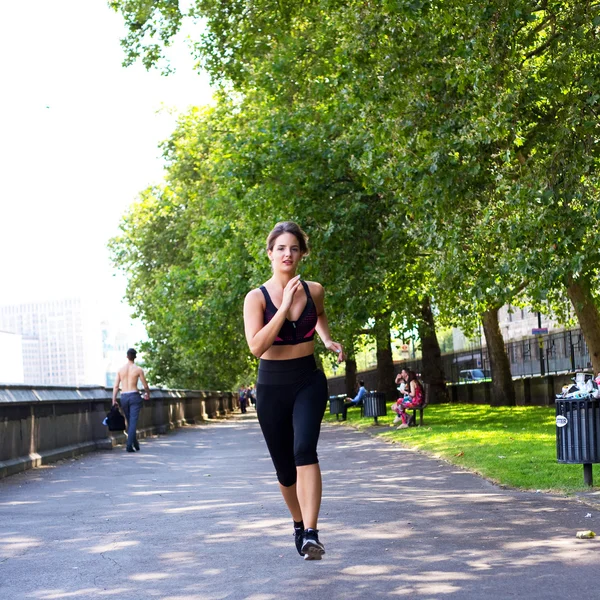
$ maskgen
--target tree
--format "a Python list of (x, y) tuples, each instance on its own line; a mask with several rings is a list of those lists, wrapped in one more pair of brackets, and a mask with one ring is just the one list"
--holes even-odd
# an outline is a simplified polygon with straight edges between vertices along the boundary
[[(448, 273), (454, 264), (462, 267), (456, 278), (438, 276), (438, 281), (459, 283), (466, 305), (485, 316), (489, 346), (498, 346), (499, 332), (492, 324), (497, 308), (526, 286), (530, 297), (547, 298), (566, 282), (580, 282), (583, 293), (596, 278), (598, 217), (593, 208), (597, 138), (594, 91), (597, 87), (597, 7), (590, 2), (542, 2), (536, 5), (523, 2), (461, 3), (449, 2), (433, 11), (428, 3), (387, 5), (380, 11), (365, 10), (359, 19), (349, 23), (358, 40), (378, 38), (370, 52), (362, 51), (371, 61), (366, 86), (384, 94), (394, 86), (404, 94), (388, 95), (388, 119), (382, 119), (377, 110), (371, 115), (372, 131), (379, 131), (378, 148), (396, 158), (386, 173), (402, 193), (414, 199), (432, 249), (437, 245), (451, 258), (434, 263)], [(591, 346), (597, 348), (596, 307), (592, 293), (580, 295), (569, 286)], [(508, 367), (500, 368), (507, 383), (501, 389), (511, 387)], [(444, 294), (436, 302), (451, 304), (452, 294)], [(460, 315), (460, 304), (441, 312)], [(385, 72), (387, 85), (377, 86)], [(373, 99), (367, 106), (382, 106)], [(584, 307), (590, 312), (589, 318), (583, 317)], [(556, 222), (564, 226), (557, 233)]]
[(142, 194), (141, 202), (134, 205), (121, 226), (122, 234), (111, 242), (115, 264), (126, 271), (129, 279), (127, 293), (129, 301), (146, 325), (150, 341), (146, 348), (153, 379), (166, 385), (206, 389), (231, 388), (249, 366), (240, 318), (246, 285), (254, 263), (244, 244), (244, 232), (236, 228), (235, 205), (220, 196), (219, 177), (223, 177), (221, 157), (221, 133), (212, 129), (214, 113), (196, 111), (184, 118), (165, 151), (171, 164), (166, 184), (162, 189), (152, 188)]
[[(385, 227), (401, 229), (408, 214), (415, 222), (413, 241), (436, 267), (425, 291), (444, 318), (472, 321), (476, 315), (485, 316), (490, 347), (499, 340), (493, 320), (497, 307), (525, 288), (530, 297), (543, 300), (566, 290), (572, 297), (596, 363), (600, 354), (597, 309), (592, 287), (597, 278), (598, 218), (592, 203), (597, 185), (597, 117), (598, 8), (592, 2), (500, 0), (483, 4), (448, 1), (439, 6), (426, 2), (367, 3), (326, 1), (278, 3), (267, 0), (230, 2), (198, 1), (191, 17), (205, 19), (206, 29), (196, 48), (215, 79), (244, 93), (260, 88), (270, 107), (280, 111), (291, 102), (307, 107), (306, 124), (327, 113), (326, 123), (348, 128), (347, 138), (366, 142), (351, 157), (352, 181), (377, 204), (383, 200), (389, 213)], [(166, 34), (181, 21), (158, 3), (144, 21)], [(510, 387), (510, 376), (500, 359), (493, 370), (498, 389)], [(114, 2), (127, 15), (139, 15), (139, 2)], [(459, 282), (461, 293), (456, 299), (445, 286), (450, 281)], [(144, 43), (134, 26), (128, 47)], [(398, 246), (386, 245), (381, 248), (392, 253)], [(384, 300), (376, 311), (388, 310)], [(557, 233), (556, 221), (565, 224)]]
[[(122, 224), (123, 236), (113, 241), (114, 261), (129, 273), (128, 297), (142, 318), (148, 323), (150, 360), (155, 376), (171, 385), (185, 381), (187, 385), (230, 386), (248, 367), (241, 318), (241, 305), (246, 292), (269, 276), (262, 239), (256, 238), (256, 231), (267, 233), (264, 223), (293, 217), (304, 225), (319, 249), (304, 268), (307, 277), (316, 272), (332, 291), (328, 296), (330, 319), (349, 340), (369, 317), (370, 309), (382, 295), (386, 254), (372, 252), (381, 236), (385, 207), (383, 202), (372, 203), (372, 196), (353, 180), (348, 165), (348, 146), (344, 139), (328, 145), (319, 144), (324, 134), (336, 137), (330, 123), (326, 132), (317, 122), (311, 129), (291, 111), (283, 115), (266, 109), (254, 96), (236, 104), (223, 96), (216, 109), (192, 112), (184, 118), (164, 149), (169, 165), (166, 187), (149, 191)], [(322, 203), (325, 194), (334, 202)]]

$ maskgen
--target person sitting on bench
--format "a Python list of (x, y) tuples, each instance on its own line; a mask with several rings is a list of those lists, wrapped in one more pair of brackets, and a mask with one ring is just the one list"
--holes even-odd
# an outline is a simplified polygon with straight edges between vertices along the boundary
[[(409, 428), (409, 419), (406, 413), (406, 409), (412, 409), (419, 408), (423, 402), (423, 388), (414, 371), (407, 369), (402, 369), (402, 376), (406, 383), (405, 395), (392, 406), (392, 410), (398, 414), (394, 420), (394, 424), (402, 420), (402, 422), (397, 429)], [(398, 383), (398, 376), (396, 381)]]
[(364, 381), (360, 379), (358, 392), (354, 398), (346, 397), (343, 408), (342, 419), (345, 420), (347, 416), (347, 409), (353, 406), (358, 406), (362, 404), (364, 397), (368, 392), (364, 386)]

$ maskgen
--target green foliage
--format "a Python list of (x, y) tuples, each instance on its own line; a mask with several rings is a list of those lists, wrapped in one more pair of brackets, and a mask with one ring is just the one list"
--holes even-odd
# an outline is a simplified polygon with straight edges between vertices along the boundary
[(122, 223), (122, 236), (112, 241), (113, 256), (116, 264), (129, 273), (128, 300), (146, 324), (150, 341), (146, 349), (154, 382), (174, 386), (208, 389), (231, 387), (247, 367), (248, 359), (241, 320), (243, 298), (253, 271), (253, 260), (246, 248), (244, 229), (239, 227), (235, 204), (227, 200), (218, 184), (218, 177), (223, 177), (223, 148), (211, 129), (213, 111), (195, 111), (181, 120), (179, 127), (165, 148), (165, 155), (170, 163), (166, 185), (161, 189), (147, 190)]
[[(245, 294), (270, 276), (263, 243), (270, 228), (278, 220), (294, 218), (304, 226), (315, 249), (302, 268), (303, 277), (323, 282), (328, 290), (327, 308), (333, 330), (344, 339), (350, 338), (387, 299), (386, 272), (392, 264), (383, 234), (388, 206), (357, 183), (348, 163), (354, 143), (334, 123), (307, 119), (310, 109), (302, 106), (282, 112), (262, 103), (260, 95), (249, 95), (237, 103), (222, 95), (216, 109), (193, 111), (182, 118), (175, 133), (165, 145), (165, 157), (169, 165), (165, 188), (145, 192), (122, 226), (123, 235), (112, 242), (114, 262), (129, 273), (128, 299), (148, 325), (150, 362), (155, 379), (170, 385), (202, 386), (230, 386), (252, 367), (243, 335), (242, 306)], [(327, 134), (330, 144), (322, 143)]]
[[(218, 107), (211, 112), (194, 111), (183, 119), (165, 149), (170, 165), (166, 188), (147, 192), (178, 224), (158, 220), (142, 207), (140, 217), (130, 216), (115, 256), (140, 285), (128, 293), (152, 327), (153, 354), (180, 366), (186, 321), (197, 344), (189, 347), (196, 361), (226, 356), (238, 368), (247, 368), (238, 318), (244, 291), (269, 276), (262, 247), (267, 230), (277, 219), (296, 219), (308, 230), (315, 250), (302, 273), (326, 284), (331, 322), (344, 341), (352, 340), (370, 319), (392, 314), (392, 325), (407, 332), (416, 327), (422, 297), (430, 297), (442, 324), (475, 332), (481, 313), (513, 300), (546, 304), (565, 317), (564, 284), (569, 277), (596, 282), (600, 243), (600, 212), (597, 205), (598, 173), (599, 6), (587, 1), (494, 0), (484, 3), (409, 1), (387, 2), (196, 0), (188, 15), (182, 15), (176, 1), (114, 0), (109, 4), (123, 14), (130, 33), (124, 42), (129, 62), (140, 58), (147, 67), (157, 63), (185, 17), (198, 23), (195, 53), (221, 89)], [(216, 322), (228, 332), (228, 347), (205, 330)], [(165, 297), (181, 315), (160, 315), (160, 299)], [(162, 254), (136, 227), (166, 242)], [(186, 355), (185, 373), (205, 373)], [(157, 273), (143, 272), (147, 260), (158, 266)]]
[[(179, 0), (109, 0), (108, 4), (112, 9), (121, 13), (124, 18), (128, 33), (126, 38), (122, 40), (121, 44), (126, 53), (124, 66), (128, 66), (140, 59), (144, 65), (148, 69), (164, 62), (164, 48), (168, 47), (173, 36), (180, 30), (182, 15), (179, 9)], [(167, 63), (164, 68), (165, 75), (171, 70)]]
[(442, 354), (446, 353), (450, 353), (454, 351), (453, 333), (451, 329), (443, 329), (437, 332), (438, 341), (440, 346), (440, 350)]

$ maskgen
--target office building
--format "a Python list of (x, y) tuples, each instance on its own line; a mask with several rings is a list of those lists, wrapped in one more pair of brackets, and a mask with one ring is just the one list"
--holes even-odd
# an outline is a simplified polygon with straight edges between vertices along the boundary
[(14, 333), (0, 330), (0, 383), (9, 384), (13, 384), (24, 383), (23, 354), (23, 341), (21, 335)]
[(43, 385), (65, 385), (104, 384), (105, 378), (103, 364), (101, 328), (97, 310), (91, 302), (86, 302), (78, 298), (72, 298), (44, 302), (17, 304), (0, 307), (0, 329), (19, 335), (22, 339), (23, 377), (25, 383)]

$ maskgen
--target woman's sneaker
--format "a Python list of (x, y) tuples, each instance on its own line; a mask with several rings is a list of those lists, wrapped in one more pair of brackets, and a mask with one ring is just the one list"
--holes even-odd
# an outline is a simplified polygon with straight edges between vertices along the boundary
[(401, 419), (400, 415), (398, 415), (394, 418), (393, 423), (394, 424), (396, 424), (402, 421), (402, 417)]
[(304, 555), (304, 560), (321, 560), (323, 554), (325, 554), (325, 549), (323, 544), (318, 540), (318, 530), (312, 529), (306, 529), (304, 532), (303, 543), (299, 553)]
[(298, 552), (302, 557), (306, 555), (302, 552), (302, 548), (304, 540), (304, 535), (305, 531), (304, 528), (294, 527), (294, 535), (296, 548)]

